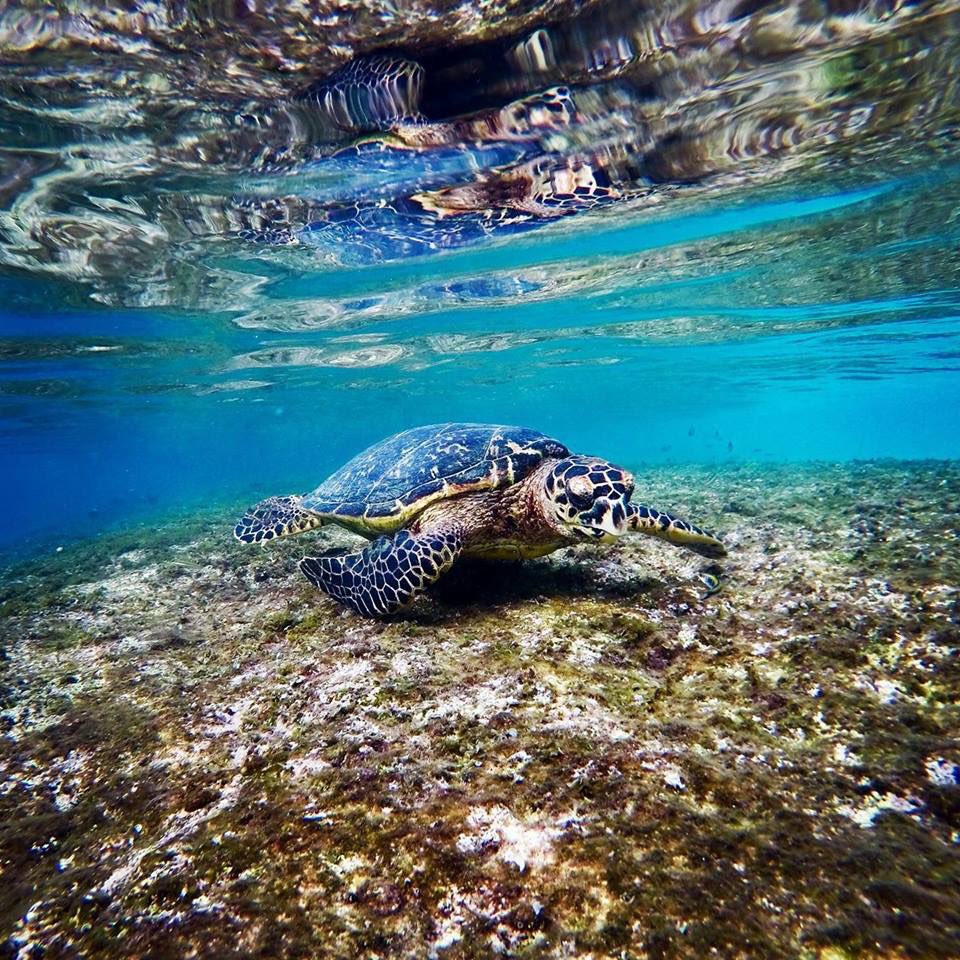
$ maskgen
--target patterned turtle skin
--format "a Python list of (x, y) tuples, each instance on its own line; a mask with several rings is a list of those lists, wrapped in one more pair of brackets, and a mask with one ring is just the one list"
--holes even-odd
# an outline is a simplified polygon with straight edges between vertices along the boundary
[(629, 472), (600, 458), (574, 455), (559, 441), (526, 427), (464, 423), (448, 423), (414, 428), (388, 438), (362, 452), (307, 495), (271, 497), (251, 507), (234, 528), (235, 537), (243, 543), (262, 543), (334, 523), (374, 541), (368, 548), (353, 554), (305, 557), (299, 567), (306, 577), (327, 594), (365, 616), (387, 616), (404, 608), (463, 555), (503, 560), (537, 557), (579, 541), (610, 543), (625, 532), (640, 532), (678, 544), (710, 558), (725, 556), (725, 547), (715, 536), (657, 509), (630, 503), (635, 481)]

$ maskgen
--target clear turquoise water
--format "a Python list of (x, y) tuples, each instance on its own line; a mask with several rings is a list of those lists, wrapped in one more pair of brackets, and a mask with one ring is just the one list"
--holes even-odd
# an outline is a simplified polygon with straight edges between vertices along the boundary
[[(385, 252), (356, 231), (320, 241), (304, 232), (282, 246), (239, 237), (222, 214), (224, 198), (282, 196), (363, 199), (408, 196), (422, 179), (421, 153), (397, 153), (400, 186), (374, 170), (322, 157), (271, 171), (240, 160), (220, 164), (132, 159), (122, 148), (163, 140), (148, 124), (141, 137), (63, 113), (6, 103), (0, 145), (5, 148), (0, 325), (0, 494), (8, 507), (0, 533), (0, 552), (21, 555), (122, 523), (310, 488), (352, 454), (389, 433), (422, 423), (457, 419), (525, 424), (640, 471), (644, 465), (828, 460), (959, 457), (960, 337), (958, 265), (960, 187), (949, 31), (932, 39), (905, 19), (898, 75), (869, 89), (818, 94), (837, 117), (868, 105), (879, 122), (859, 138), (817, 129), (815, 117), (793, 121), (815, 148), (763, 150), (760, 159), (718, 150), (729, 162), (691, 177), (657, 178), (622, 203), (491, 235), (450, 250)], [(856, 43), (812, 54), (800, 45), (770, 85), (769, 65), (744, 59), (736, 76), (754, 94), (756, 115), (772, 116), (797, 94), (795, 65), (837, 71)], [(734, 82), (727, 76), (697, 89), (703, 104)], [(731, 143), (746, 121), (729, 105), (725, 130)], [(880, 36), (879, 27), (860, 38), (864, 51)], [(883, 45), (866, 64), (888, 63)], [(460, 166), (442, 182), (464, 180)]]

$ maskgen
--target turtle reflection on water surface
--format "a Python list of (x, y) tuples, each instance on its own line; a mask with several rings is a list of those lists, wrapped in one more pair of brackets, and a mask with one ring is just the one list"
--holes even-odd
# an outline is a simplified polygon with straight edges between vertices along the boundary
[(333, 523), (373, 540), (368, 548), (350, 555), (305, 557), (299, 569), (317, 587), (364, 616), (386, 616), (403, 608), (463, 556), (510, 560), (542, 556), (575, 542), (610, 543), (627, 531), (645, 533), (685, 547), (711, 559), (726, 555), (719, 539), (686, 522), (649, 507), (630, 503), (635, 481), (629, 472), (597, 457), (573, 455), (565, 445), (534, 430), (520, 427), (459, 423), (415, 427), (367, 448), (307, 495), (271, 497), (253, 506), (235, 527), (235, 536), (244, 543), (261, 543)]

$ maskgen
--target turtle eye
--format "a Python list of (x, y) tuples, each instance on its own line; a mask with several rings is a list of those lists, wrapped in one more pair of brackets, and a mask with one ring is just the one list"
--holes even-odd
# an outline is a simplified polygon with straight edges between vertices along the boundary
[(566, 486), (566, 494), (572, 506), (578, 510), (582, 511), (590, 508), (593, 504), (592, 485), (584, 477), (577, 477), (568, 482)]

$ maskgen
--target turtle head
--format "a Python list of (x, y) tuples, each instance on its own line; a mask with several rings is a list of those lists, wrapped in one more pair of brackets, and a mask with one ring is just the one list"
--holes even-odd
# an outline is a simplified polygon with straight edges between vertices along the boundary
[(557, 462), (547, 474), (544, 480), (548, 520), (566, 539), (611, 542), (626, 531), (628, 504), (634, 488), (634, 476), (621, 468), (599, 459), (587, 457), (570, 457)]

